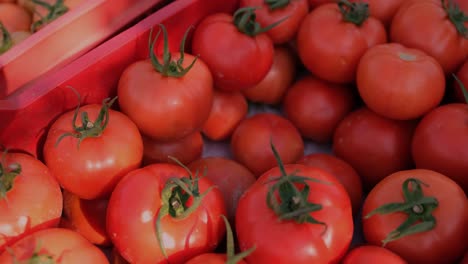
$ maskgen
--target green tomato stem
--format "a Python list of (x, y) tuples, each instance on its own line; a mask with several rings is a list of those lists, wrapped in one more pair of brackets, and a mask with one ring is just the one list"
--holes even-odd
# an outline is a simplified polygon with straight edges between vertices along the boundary
[(39, 0), (32, 0), (33, 3), (41, 6), (47, 9), (48, 12), (46, 16), (43, 17), (39, 20), (33, 23), (32, 23), (30, 31), (33, 33), (37, 31), (39, 27), (47, 24), (51, 22), (64, 14), (69, 11), (69, 8), (64, 4), (64, 0), (56, 0), (55, 4), (50, 4), (46, 2)]
[(358, 26), (361, 26), (368, 18), (370, 13), (368, 3), (361, 2), (357, 3), (352, 3), (347, 0), (339, 0), (338, 5), (339, 9), (343, 16), (343, 20), (347, 22), (352, 23)]
[(458, 5), (457, 3), (456, 3), (452, 0), (441, 0), (441, 3), (448, 16), (448, 17), (457, 30), (460, 35), (466, 39), (468, 39), (468, 29), (465, 25), (466, 22), (468, 22), (468, 15), (464, 13)]
[(0, 28), (2, 36), (2, 42), (0, 46), (0, 54), (2, 54), (9, 50), (13, 45), (13, 41), (10, 34), (2, 22), (0, 20)]
[(289, 5), (291, 1), (292, 0), (264, 0), (264, 2), (269, 8), (269, 10), (273, 11), (271, 10), (281, 9)]
[(468, 92), (466, 88), (459, 78), (454, 74), (452, 74), (452, 75), (458, 84), (460, 88), (461, 89), (464, 96), (465, 101), (468, 105)]
[(239, 9), (234, 13), (233, 18), (233, 22), (234, 24), (240, 32), (245, 34), (251, 37), (254, 37), (258, 35), (266, 32), (274, 27), (275, 27), (284, 21), (289, 18), (289, 16), (282, 19), (267, 26), (262, 28), (262, 27), (256, 20), (256, 16), (255, 11), (259, 7), (244, 7)]

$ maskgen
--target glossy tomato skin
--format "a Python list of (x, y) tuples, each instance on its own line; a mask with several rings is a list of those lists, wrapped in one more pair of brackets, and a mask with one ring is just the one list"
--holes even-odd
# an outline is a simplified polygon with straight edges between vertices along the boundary
[(21, 153), (7, 153), (2, 163), (5, 169), (15, 163), (21, 165), (21, 173), (15, 177), (12, 187), (6, 194), (5, 198), (0, 199), (0, 253), (4, 251), (6, 246), (9, 246), (23, 237), (38, 230), (54, 227), (58, 226), (63, 207), (62, 198), (62, 194), (58, 183), (49, 170), (42, 162), (29, 155)]
[(264, 0), (240, 0), (240, 7), (261, 7), (255, 11), (256, 15), (256, 19), (262, 27), (266, 27), (283, 19), (288, 18), (267, 32), (267, 34), (275, 44), (282, 44), (288, 42), (294, 38), (303, 19), (309, 12), (308, 0), (298, 0), (290, 1), (286, 6), (272, 10)]
[(247, 99), (252, 102), (262, 103), (272, 105), (279, 105), (283, 99), (286, 92), (295, 80), (297, 69), (297, 60), (296, 55), (292, 49), (286, 46), (275, 46), (273, 64), (265, 78), (257, 85), (248, 89), (242, 91)]
[(233, 17), (225, 13), (218, 13), (205, 17), (200, 23), (195, 30), (192, 41), (192, 49), (194, 54), (199, 55), (202, 60), (206, 62), (211, 71), (216, 88), (225, 91), (238, 91), (252, 87), (260, 82), (266, 75), (271, 67), (273, 62), (274, 48), (273, 43), (266, 33), (252, 37), (240, 32), (233, 23)]
[(398, 255), (387, 249), (383, 247), (371, 245), (364, 245), (353, 249), (349, 252), (347, 254), (342, 261), (342, 264), (365, 264), (369, 263), (369, 264), (373, 263), (388, 264), (407, 264), (407, 262)]
[(317, 220), (326, 222), (328, 228), (324, 232), (324, 226), (316, 224), (299, 224), (293, 221), (280, 221), (274, 211), (269, 208), (266, 203), (267, 192), (272, 183), (267, 183), (268, 179), (282, 175), (277, 167), (268, 171), (259, 178), (257, 182), (248, 189), (241, 198), (236, 213), (236, 230), (240, 249), (244, 251), (255, 245), (257, 249), (245, 259), (248, 263), (262, 264), (267, 263), (276, 263), (280, 264), (287, 263), (315, 263), (319, 264), (332, 263), (338, 263), (339, 259), (345, 254), (351, 241), (353, 232), (353, 222), (350, 201), (345, 189), (337, 179), (325, 172), (316, 168), (300, 164), (285, 165), (287, 174), (295, 172), (299, 175), (324, 181), (330, 184), (317, 183), (309, 181), (310, 190), (309, 201), (323, 205), (323, 209), (310, 213)]
[[(178, 78), (164, 76), (153, 68), (150, 60), (137, 61), (126, 68), (119, 79), (117, 94), (121, 111), (128, 115), (135, 123), (142, 133), (158, 141), (173, 141), (185, 137), (201, 128), (209, 115), (213, 100), (213, 80), (207, 65), (199, 58), (185, 76)], [(185, 53), (182, 67), (188, 67), (196, 57)], [(180, 57), (180, 53), (173, 53), (172, 58), (177, 61)]]
[(213, 103), (210, 114), (203, 126), (202, 133), (208, 138), (215, 141), (220, 141), (229, 138), (241, 120), (245, 118), (248, 112), (248, 102), (242, 93), (238, 91), (231, 92), (227, 92), (215, 89)]
[[(52, 125), (48, 132), (43, 151), (45, 163), (63, 188), (83, 199), (95, 199), (108, 197), (119, 180), (128, 172), (140, 166), (143, 155), (143, 145), (141, 135), (136, 126), (127, 116), (118, 111), (109, 109), (109, 122), (100, 136), (86, 138), (78, 145), (79, 139), (69, 136), (65, 137), (56, 145), (58, 138), (65, 133), (73, 132), (73, 120), (74, 110), (62, 114)], [(83, 112), (87, 112), (91, 121), (95, 121), (102, 106), (97, 104), (91, 104), (80, 108), (77, 116), (81, 116)], [(77, 126), (82, 125), (76, 121)]]
[[(27, 236), (12, 245), (10, 252), (6, 251), (0, 254), (0, 263), (10, 264), (19, 263), (32, 263), (31, 259), (36, 253), (44, 258), (48, 257), (52, 257), (54, 263), (78, 264), (82, 263), (105, 264), (109, 263), (106, 256), (99, 248), (92, 244), (79, 234), (71, 230), (62, 228), (51, 228), (38, 231)], [(42, 263), (46, 263), (43, 258)]]
[(0, 3), (0, 15), (3, 24), (7, 30), (11, 33), (19, 31), (29, 31), (31, 23), (31, 17), (27, 10), (20, 6), (14, 3)]
[(339, 123), (353, 108), (355, 104), (354, 95), (351, 88), (343, 85), (330, 83), (319, 79), (310, 75), (307, 75), (293, 84), (287, 92), (283, 104), (283, 110), (288, 119), (297, 127), (303, 137), (319, 143), (330, 143), (334, 132)]
[(323, 153), (312, 153), (305, 156), (296, 163), (315, 167), (324, 171), (332, 175), (336, 178), (342, 183), (346, 190), (350, 198), (352, 204), (353, 214), (357, 214), (361, 206), (363, 194), (362, 193), (362, 183), (360, 177), (353, 167), (343, 160), (332, 155)]
[(220, 157), (212, 157), (205, 157), (197, 160), (189, 164), (188, 166), (194, 174), (198, 171), (200, 176), (204, 175), (207, 178), (217, 186), (223, 195), (227, 211), (227, 216), (230, 221), (234, 220), (237, 204), (240, 197), (256, 180), (256, 176), (243, 165), (231, 159)]
[(352, 0), (349, 2), (365, 2), (369, 4), (369, 11), (372, 16), (382, 21), (385, 26), (389, 27), (394, 16), (398, 10), (406, 1), (404, 0)]
[(331, 3), (335, 0), (308, 0), (310, 8), (314, 8), (320, 5), (328, 3)]
[(63, 217), (61, 222), (61, 226), (68, 228), (77, 232), (87, 239), (87, 240), (96, 245), (105, 246), (111, 245), (110, 239), (106, 231), (106, 214), (108, 201), (107, 199), (85, 200), (81, 199), (75, 195), (65, 190), (63, 192)]
[[(403, 182), (409, 178), (417, 178), (429, 186), (422, 185), (424, 196), (435, 197), (438, 201), (438, 206), (432, 213), (436, 220), (436, 227), (429, 231), (407, 236), (388, 243), (385, 247), (399, 255), (410, 263), (451, 263), (463, 256), (468, 247), (466, 240), (468, 233), (466, 222), (468, 218), (468, 200), (462, 189), (453, 181), (444, 175), (430, 170), (417, 169), (396, 172), (390, 175), (377, 184), (367, 197), (363, 206), (363, 217), (373, 210), (385, 204), (395, 202), (404, 202), (402, 187)], [(381, 246), (384, 238), (407, 219), (408, 215), (401, 213), (393, 213), (382, 215), (375, 215), (363, 220), (363, 229), (366, 240), (371, 244)]]
[(201, 132), (197, 131), (181, 139), (173, 141), (165, 141), (163, 142), (155, 140), (144, 135), (142, 135), (144, 147), (143, 163), (145, 166), (151, 164), (161, 162), (176, 163), (168, 156), (171, 156), (175, 158), (183, 164), (187, 164), (201, 157), (203, 152), (204, 142)]
[(352, 83), (355, 79), (357, 66), (360, 59), (367, 49), (375, 45), (385, 43), (387, 39), (385, 28), (381, 22), (371, 16), (359, 27), (352, 23), (344, 22), (343, 17), (336, 3), (330, 3), (319, 6), (311, 11), (304, 19), (300, 27), (296, 37), (299, 57), (307, 69), (317, 77), (335, 83)]
[[(225, 254), (207, 253), (195, 257), (191, 259), (187, 262), (184, 264), (225, 264), (226, 262), (226, 256)], [(242, 260), (236, 263), (237, 264), (246, 264), (246, 262)]]
[(409, 47), (420, 49), (436, 59), (447, 74), (456, 71), (458, 68), (468, 56), (468, 39), (466, 39), (459, 33), (454, 25), (448, 17), (447, 13), (441, 3), (447, 1), (431, 0), (420, 1), (416, 0), (413, 0), (401, 6), (395, 15), (392, 21), (390, 33), (391, 42), (396, 42)]
[[(180, 166), (164, 163), (157, 163), (135, 170), (126, 175), (119, 183), (115, 189), (109, 201), (107, 216), (107, 229), (113, 243), (120, 253), (128, 262), (146, 264), (167, 263), (159, 246), (156, 234), (155, 223), (158, 213), (162, 205), (161, 192), (167, 180), (173, 177), (179, 178), (188, 176), (188, 172)], [(215, 187), (203, 199), (200, 207), (183, 220), (176, 220), (169, 216), (163, 217), (161, 221), (162, 236), (165, 242), (169, 263), (183, 263), (194, 256), (214, 250), (223, 237), (225, 228), (221, 215), (225, 215), (226, 211), (221, 192)], [(206, 178), (199, 178), (200, 193), (204, 192), (213, 184)]]
[(468, 129), (468, 104), (447, 104), (439, 107), (430, 112), (420, 121), (415, 131), (412, 143), (412, 154), (417, 168), (429, 169), (434, 170), (447, 176), (455, 181), (468, 193)]
[(335, 132), (332, 146), (334, 154), (348, 163), (356, 170), (361, 177), (363, 184), (364, 190), (370, 190), (375, 184), (388, 175), (397, 171), (412, 168), (413, 164), (411, 154), (411, 142), (415, 126), (415, 122), (409, 121), (402, 121), (392, 120), (378, 115), (367, 108), (363, 107), (351, 113), (342, 120), (338, 126)]
[(444, 72), (440, 65), (434, 58), (419, 50), (415, 49), (411, 49), (399, 44), (393, 43), (378, 45), (371, 48), (364, 54), (359, 63), (357, 73), (357, 85), (360, 96), (368, 107), (375, 112), (381, 115), (392, 119), (407, 120), (419, 118), (440, 104), (445, 92), (445, 79)]
[(244, 165), (258, 177), (268, 170), (276, 166), (276, 160), (271, 149), (271, 141), (273, 142), (281, 158), (285, 164), (293, 163), (300, 159), (304, 153), (304, 142), (299, 132), (289, 120), (279, 115), (272, 113), (259, 113), (245, 119), (238, 125), (231, 138), (230, 146), (234, 159)]

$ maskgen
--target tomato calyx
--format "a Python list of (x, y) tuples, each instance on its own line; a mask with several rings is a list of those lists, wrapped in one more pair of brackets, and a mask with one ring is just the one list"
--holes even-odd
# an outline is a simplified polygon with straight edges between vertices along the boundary
[(360, 26), (366, 21), (370, 14), (369, 10), (369, 6), (368, 3), (360, 2), (354, 2), (352, 3), (347, 0), (341, 0), (337, 3), (339, 8), (339, 9), (342, 14), (343, 18), (344, 21), (355, 24), (355, 25)]
[[(287, 174), (283, 163), (280, 158), (279, 154), (271, 142), (271, 147), (281, 172), (281, 176), (270, 179), (265, 183), (274, 183), (268, 191), (266, 200), (268, 207), (274, 211), (281, 221), (288, 220), (292, 220), (299, 224), (309, 223), (323, 225), (325, 234), (328, 225), (324, 222), (319, 221), (311, 216), (310, 213), (321, 210), (323, 205), (309, 202), (308, 198), (310, 191), (310, 187), (307, 181), (312, 181), (327, 184), (327, 183), (319, 180), (298, 175), (295, 173)], [(277, 191), (279, 199), (275, 194)], [(301, 190), (298, 186), (302, 186)]]
[[(429, 186), (416, 178), (409, 178), (403, 182), (402, 189), (405, 202), (399, 203), (389, 203), (375, 209), (365, 216), (365, 220), (376, 214), (387, 214), (399, 212), (407, 214), (408, 218), (398, 227), (387, 235), (387, 236), (382, 242), (384, 247), (388, 243), (413, 234), (420, 233), (432, 230), (436, 225), (436, 220), (432, 213), (438, 206), (438, 200), (434, 197), (430, 197), (424, 196), (421, 186)], [(411, 183), (412, 188), (409, 187)]]
[(41, 6), (47, 9), (48, 12), (46, 16), (43, 17), (39, 20), (31, 24), (31, 31), (32, 33), (36, 32), (39, 27), (47, 24), (56, 19), (64, 14), (69, 11), (69, 8), (64, 4), (64, 0), (56, 0), (55, 4), (50, 4), (46, 2), (39, 0), (32, 0), (33, 3)]
[(2, 156), (2, 160), (0, 163), (0, 199), (2, 199), (6, 198), (6, 196), (7, 192), (13, 188), (13, 183), (15, 178), (20, 174), (21, 174), (22, 169), (20, 164), (18, 163), (13, 163), (6, 165), (6, 157), (7, 151), (5, 151)]
[(289, 5), (290, 1), (291, 0), (264, 0), (264, 3), (268, 5), (269, 9), (272, 10), (280, 9)]
[(9, 50), (13, 45), (13, 41), (10, 34), (2, 22), (0, 20), (0, 28), (2, 36), (2, 42), (0, 46), (0, 54), (2, 54)]
[(187, 171), (189, 175), (189, 177), (176, 178), (174, 177), (167, 180), (161, 192), (161, 197), (162, 205), (158, 213), (155, 225), (157, 239), (161, 250), (166, 259), (168, 258), (162, 237), (161, 221), (163, 217), (170, 215), (173, 219), (182, 220), (186, 218), (199, 208), (203, 199), (215, 186), (211, 186), (204, 192), (200, 194), (198, 182), (200, 178), (197, 171), (195, 175), (184, 165), (180, 161), (173, 157), (169, 157)]
[(255, 11), (259, 7), (244, 7), (238, 9), (233, 16), (233, 22), (234, 24), (240, 32), (245, 34), (251, 37), (254, 37), (260, 34), (264, 33), (283, 22), (290, 17), (288, 16), (263, 28), (256, 20), (256, 15)]
[(40, 253), (41, 249), (40, 243), (37, 243), (36, 247), (32, 255), (32, 256), (25, 260), (21, 261), (17, 260), (15, 253), (14, 253), (10, 247), (6, 248), (6, 249), (13, 259), (13, 264), (56, 264), (56, 262), (52, 256), (48, 254), (44, 253)]
[(464, 96), (465, 101), (468, 105), (468, 91), (460, 79), (454, 74), (452, 74), (452, 75), (456, 81), (462, 91), (462, 92)]
[[(149, 44), (150, 54), (150, 58), (154, 69), (162, 75), (168, 77), (173, 77), (178, 78), (182, 77), (189, 72), (199, 57), (197, 55), (189, 66), (185, 68), (182, 65), (184, 61), (185, 48), (185, 44), (190, 28), (185, 32), (184, 36), (180, 45), (180, 58), (176, 61), (172, 61), (172, 56), (169, 50), (168, 39), (168, 34), (166, 29), (164, 25), (160, 24), (160, 29), (156, 35), (153, 41)], [(163, 54), (162, 58), (164, 62), (160, 63), (154, 51), (154, 47), (155, 43), (159, 36), (161, 31), (163, 32)], [(152, 31), (151, 29), (149, 39), (151, 40)]]
[(236, 255), (235, 256), (234, 237), (233, 232), (228, 220), (224, 215), (221, 215), (222, 218), (225, 224), (226, 230), (227, 249), (226, 258), (226, 264), (235, 264), (237, 263), (252, 253), (256, 248), (256, 246), (254, 246), (247, 250)]
[(83, 140), (87, 138), (93, 137), (95, 138), (101, 136), (103, 132), (107, 126), (109, 119), (109, 110), (112, 105), (116, 100), (117, 96), (112, 99), (107, 98), (103, 100), (101, 109), (95, 121), (94, 122), (90, 120), (87, 112), (82, 112), (81, 117), (81, 126), (77, 126), (76, 123), (77, 118), (80, 107), (80, 96), (77, 92), (77, 96), (79, 97), (79, 102), (77, 107), (75, 110), (74, 115), (72, 120), (73, 132), (68, 132), (61, 135), (57, 140), (55, 146), (57, 146), (64, 137), (70, 136), (79, 139), (77, 145), (78, 149)]
[(465, 24), (468, 20), (468, 15), (464, 13), (462, 9), (459, 6), (459, 5), (452, 0), (441, 0), (441, 3), (449, 18), (452, 23), (456, 28), (459, 34), (463, 36), (466, 39), (468, 39), (468, 29), (465, 25)]

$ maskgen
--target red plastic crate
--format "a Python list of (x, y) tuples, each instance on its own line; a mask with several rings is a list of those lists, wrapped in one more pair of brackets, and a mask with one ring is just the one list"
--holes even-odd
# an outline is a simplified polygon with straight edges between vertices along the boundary
[(162, 6), (170, 0), (84, 0), (80, 5), (55, 20), (28, 38), (0, 56), (0, 100), (5, 98), (24, 85), (49, 71), (62, 66), (90, 50), (133, 22), (146, 12)]
[[(40, 158), (42, 144), (48, 128), (55, 119), (65, 111), (73, 109), (77, 104), (77, 96), (66, 86), (72, 86), (81, 94), (83, 103), (100, 103), (104, 98), (115, 95), (118, 81), (125, 67), (138, 60), (148, 58), (148, 39), (151, 28), (158, 29), (157, 24), (164, 24), (168, 30), (170, 47), (173, 51), (178, 50), (182, 37), (188, 28), (195, 25), (203, 18), (210, 14), (217, 12), (233, 12), (238, 5), (238, 0), (177, 0), (170, 4), (118, 35), (62, 68), (35, 81), (12, 94), (7, 98), (0, 101), (0, 143), (12, 150), (21, 150)], [(160, 36), (155, 47), (160, 50), (162, 41)]]

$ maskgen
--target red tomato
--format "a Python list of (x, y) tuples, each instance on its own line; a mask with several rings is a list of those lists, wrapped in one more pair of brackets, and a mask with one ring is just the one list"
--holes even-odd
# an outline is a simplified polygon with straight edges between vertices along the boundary
[(407, 262), (398, 255), (387, 249), (379, 246), (369, 245), (363, 245), (365, 246), (360, 246), (348, 252), (344, 259), (342, 260), (342, 264), (369, 264), (373, 263), (386, 264), (407, 264)]
[(443, 70), (437, 61), (420, 50), (407, 48), (399, 44), (392, 43), (379, 45), (369, 49), (360, 60), (357, 72), (357, 85), (360, 96), (369, 108), (379, 114), (392, 119), (406, 120), (419, 118), (437, 106), (441, 101), (444, 95), (445, 89), (445, 78)]
[(360, 178), (356, 171), (348, 163), (343, 160), (332, 155), (327, 154), (323, 153), (313, 153), (305, 156), (296, 163), (303, 164), (321, 169), (337, 178), (344, 186), (350, 198), (353, 210), (353, 214), (357, 214), (361, 206), (362, 200), (362, 183)]
[[(224, 215), (226, 211), (222, 194), (218, 188), (208, 189), (214, 185), (205, 177), (190, 180), (193, 184), (194, 180), (198, 181), (199, 190), (190, 187), (192, 192), (199, 193), (194, 197), (187, 197), (180, 187), (171, 186), (174, 178), (189, 180), (189, 173), (182, 167), (173, 164), (157, 163), (132, 171), (119, 182), (109, 200), (107, 215), (107, 229), (113, 243), (123, 257), (130, 263), (152, 264), (159, 263), (183, 263), (194, 256), (214, 250), (224, 235), (224, 225), (220, 215)], [(200, 205), (191, 212), (187, 210), (201, 199)], [(209, 193), (202, 197), (198, 194), (203, 194), (209, 189)], [(166, 252), (168, 257), (167, 262), (162, 249)], [(165, 215), (168, 209), (172, 213)], [(185, 218), (183, 213), (189, 213)]]
[(257, 85), (248, 89), (242, 91), (245, 96), (249, 101), (273, 105), (279, 104), (282, 100), (287, 90), (295, 80), (297, 67), (295, 54), (291, 49), (284, 46), (276, 46), (274, 52), (274, 57), (273, 64), (265, 78)]
[(468, 251), (467, 251), (464, 256), (464, 257), (460, 263), (461, 264), (468, 264)]
[[(208, 117), (213, 103), (213, 80), (209, 69), (203, 61), (198, 59), (190, 66), (196, 58), (192, 55), (185, 52), (183, 62), (180, 61), (181, 53), (170, 54), (167, 49), (163, 56), (171, 56), (172, 60), (168, 62), (160, 62), (154, 53), (154, 45), (150, 45), (151, 59), (137, 61), (126, 68), (120, 78), (117, 93), (119, 97), (119, 105), (122, 111), (134, 121), (142, 133), (158, 141), (172, 141), (180, 139), (201, 129)], [(162, 27), (164, 39), (168, 39), (166, 29)], [(181, 70), (178, 65), (186, 70)]]
[[(199, 23), (194, 33), (192, 41), (192, 49), (194, 54), (198, 54), (202, 60), (206, 62), (212, 73), (214, 80), (215, 87), (221, 90), (228, 91), (237, 91), (246, 89), (257, 85), (267, 74), (273, 63), (274, 48), (271, 39), (264, 33), (259, 32), (254, 25), (259, 23), (255, 21), (255, 11), (252, 9), (244, 10), (240, 9), (232, 16), (225, 13), (218, 13), (207, 16)], [(239, 23), (242, 17), (246, 17), (248, 22), (242, 26)]]
[(4, 251), (5, 247), (10, 245), (28, 234), (38, 230), (58, 226), (62, 210), (62, 194), (59, 185), (46, 166), (41, 162), (30, 155), (19, 153), (3, 153), (0, 163), (0, 253)]
[(245, 118), (248, 112), (248, 104), (246, 98), (239, 92), (227, 92), (219, 90), (215, 90), (213, 103), (210, 114), (203, 126), (202, 133), (208, 138), (215, 141), (220, 141), (229, 138), (236, 127), (244, 117)]
[[(353, 233), (353, 222), (351, 204), (347, 192), (335, 177), (314, 167), (296, 164), (285, 165), (285, 172), (289, 177), (284, 176), (280, 169), (276, 167), (263, 174), (254, 185), (249, 188), (240, 199), (236, 213), (236, 229), (240, 250), (246, 250), (254, 246), (257, 248), (245, 259), (249, 263), (261, 264), (306, 263), (336, 263), (346, 252), (351, 241)], [(293, 192), (292, 185), (298, 188), (299, 195)], [(301, 180), (293, 179), (291, 175), (302, 176)], [(288, 213), (297, 215), (287, 218)], [(304, 210), (305, 213), (300, 214), (299, 210)], [(320, 223), (310, 223), (315, 220)], [(311, 181), (315, 179), (323, 182)], [(277, 204), (272, 202), (273, 198)], [(271, 198), (267, 195), (271, 193)]]
[(197, 131), (181, 139), (173, 141), (163, 142), (157, 141), (143, 135), (144, 152), (143, 161), (143, 165), (148, 165), (153, 163), (166, 162), (170, 163), (175, 161), (168, 157), (170, 156), (174, 157), (183, 164), (187, 164), (201, 157), (203, 152), (203, 148), (204, 144), (202, 134), (198, 131)]
[(107, 199), (90, 200), (84, 200), (65, 190), (63, 192), (63, 211), (65, 220), (64, 222), (66, 227), (79, 233), (89, 241), (94, 244), (98, 245), (107, 246), (111, 244), (109, 236), (107, 235), (105, 223), (106, 223), (106, 213), (108, 201)]
[(6, 251), (0, 254), (0, 263), (4, 264), (27, 263), (56, 263), (79, 264), (85, 263), (102, 264), (108, 264), (109, 262), (103, 252), (97, 247), (92, 244), (79, 234), (68, 229), (58, 228), (51, 228), (38, 231), (27, 236), (17, 242), (10, 247), (10, 251)]
[(439, 107), (430, 112), (421, 120), (416, 128), (413, 138), (412, 145), (412, 154), (417, 168), (430, 169), (441, 173), (454, 180), (468, 193), (468, 177), (467, 173), (468, 169), (468, 104), (447, 104)]
[(0, 15), (1, 21), (5, 27), (9, 32), (24, 31), (29, 31), (31, 23), (31, 17), (27, 10), (20, 6), (16, 4), (12, 3), (0, 3)]
[(350, 2), (364, 2), (369, 4), (369, 11), (372, 16), (382, 21), (385, 26), (389, 27), (394, 16), (402, 4), (406, 2), (405, 0), (350, 0)]
[(123, 258), (115, 247), (113, 247), (111, 252), (110, 263), (113, 264), (131, 264), (128, 262)]
[[(458, 71), (456, 74), (458, 78), (463, 84), (465, 88), (468, 87), (468, 60), (467, 60)], [(454, 98), (456, 102), (464, 103), (468, 103), (464, 96), (461, 88), (458, 82), (454, 80), (453, 85)]]
[(246, 167), (233, 160), (221, 157), (207, 157), (195, 161), (188, 165), (194, 175), (198, 171), (199, 175), (206, 177), (218, 187), (223, 195), (227, 211), (227, 216), (229, 220), (233, 220), (237, 206), (238, 201), (240, 197), (244, 192), (249, 187), (257, 180), (253, 173), (249, 171)]
[(283, 110), (288, 119), (292, 122), (299, 131), (303, 137), (319, 143), (330, 143), (334, 132), (339, 123), (353, 108), (355, 104), (354, 99), (354, 95), (350, 87), (342, 85), (330, 83), (308, 75), (294, 83), (287, 93), (283, 102)]
[(468, 32), (464, 32), (463, 28), (467, 29), (468, 23), (462, 20), (461, 12), (451, 0), (447, 1), (435, 0), (412, 0), (401, 7), (395, 15), (392, 21), (390, 33), (391, 41), (400, 43), (411, 48), (416, 48), (421, 50), (433, 57), (439, 62), (446, 73), (452, 73), (461, 65), (468, 55)]
[(399, 170), (408, 169), (412, 167), (411, 148), (411, 141), (415, 125), (414, 122), (392, 120), (378, 115), (366, 108), (360, 108), (350, 114), (341, 121), (335, 132), (333, 142), (333, 151), (336, 156), (349, 163), (358, 173), (361, 177), (365, 190), (369, 190), (378, 182), (388, 175)]
[[(64, 113), (53, 123), (48, 132), (43, 150), (45, 162), (52, 173), (57, 179), (63, 188), (83, 199), (95, 199), (108, 197), (119, 180), (128, 172), (139, 167), (143, 156), (143, 145), (141, 136), (135, 124), (125, 115), (120, 112), (110, 109), (110, 103), (104, 102), (102, 106), (97, 104), (92, 104), (81, 107), (78, 112), (72, 111)], [(85, 124), (77, 124), (76, 117), (81, 116), (86, 112), (88, 116)], [(103, 112), (109, 113), (107, 117)]]
[[(65, 0), (61, 1), (55, 0), (42, 0), (40, 1), (49, 5), (48, 7), (35, 3), (32, 1), (29, 2), (25, 1), (18, 0), (20, 5), (25, 7), (33, 12), (33, 23), (31, 29), (32, 32), (39, 30), (59, 17), (73, 9), (77, 8), (84, 0)], [(32, 5), (30, 2), (33, 2)]]
[[(390, 175), (377, 184), (367, 197), (363, 206), (363, 229), (366, 240), (371, 244), (380, 245), (385, 242), (388, 249), (399, 255), (410, 263), (452, 263), (463, 256), (468, 248), (467, 238), (468, 234), (468, 226), (466, 225), (468, 217), (468, 200), (462, 189), (453, 181), (444, 175), (430, 170), (415, 169), (411, 170), (400, 171)], [(370, 215), (371, 211), (376, 214)]]
[(242, 121), (232, 135), (230, 145), (234, 159), (241, 163), (251, 171), (258, 177), (268, 170), (276, 166), (276, 161), (271, 149), (271, 140), (276, 147), (281, 157), (285, 164), (297, 162), (304, 155), (304, 142), (299, 132), (290, 121), (283, 117), (273, 113), (258, 113)]
[(342, 7), (340, 2), (321, 5), (314, 9), (306, 16), (301, 25), (297, 35), (297, 44), (299, 57), (309, 71), (319, 78), (336, 83), (349, 83), (355, 80), (357, 66), (360, 59), (367, 49), (378, 44), (387, 42), (386, 32), (382, 22), (371, 16), (367, 18), (364, 11), (363, 3), (352, 3), (350, 7)]
[(295, 38), (297, 32), (300, 24), (309, 11), (308, 0), (280, 1), (250, 0), (240, 0), (240, 7), (259, 7), (255, 11), (256, 15), (256, 19), (262, 27), (266, 27), (278, 22), (283, 21), (267, 31), (268, 36), (270, 37), (275, 44), (283, 44)]
[(332, 3), (336, 1), (334, 0), (308, 0), (309, 4), (311, 8), (314, 8), (320, 5), (328, 3)]

